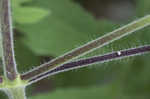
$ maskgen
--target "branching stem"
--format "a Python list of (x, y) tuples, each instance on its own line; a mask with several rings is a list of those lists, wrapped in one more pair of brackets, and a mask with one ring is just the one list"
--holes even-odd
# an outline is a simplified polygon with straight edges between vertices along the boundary
[(132, 33), (149, 25), (150, 25), (150, 15), (147, 16), (142, 18), (127, 25), (114, 31), (107, 34), (102, 37), (101, 37), (86, 44), (74, 50), (73, 50), (68, 53), (66, 53), (66, 54), (59, 57), (51, 61), (41, 65), (34, 69), (24, 74), (23, 75), (23, 79), (26, 80), (30, 80), (41, 75), (41, 74), (45, 74), (47, 72), (52, 70), (53, 69), (58, 68), (56, 67), (64, 64), (68, 62), (73, 59), (86, 54), (96, 49), (97, 48), (103, 47), (103, 46), (108, 44), (123, 37), (128, 35)]
[[(30, 84), (47, 77), (53, 75), (63, 72), (75, 69), (86, 67), (91, 65), (92, 64), (102, 63), (108, 61), (106, 62), (119, 59), (124, 58), (131, 56), (140, 55), (145, 53), (150, 52), (150, 45), (144, 45), (146, 46), (142, 46), (135, 48), (128, 49), (115, 52), (109, 53), (104, 55), (91, 57), (86, 59), (83, 59), (67, 63), (57, 67), (57, 68), (54, 69), (50, 71), (35, 77), (36, 78), (32, 78), (29, 82), (30, 82)], [(22, 79), (24, 79), (24, 75), (22, 75)]]
[(130, 34), (149, 25), (150, 25), (150, 15), (144, 17), (125, 26), (107, 34), (82, 46), (71, 51), (53, 60), (41, 65), (34, 69), (20, 76), (18, 73), (16, 65), (15, 57), (14, 53), (13, 34), (12, 24), (10, 0), (0, 0), (0, 34), (2, 37), (2, 56), (3, 60), (4, 76), (6, 77), (0, 77), (0, 82), (1, 88), (0, 90), (3, 89), (10, 99), (26, 99), (25, 92), (25, 88), (27, 84), (29, 85), (46, 77), (52, 75), (62, 72), (91, 65), (91, 64), (100, 63), (116, 59), (123, 58), (130, 56), (138, 55), (143, 53), (150, 52), (150, 45), (143, 46), (136, 48), (129, 49), (116, 52), (109, 53), (101, 56), (90, 57), (90, 58), (78, 60), (79, 61), (70, 62), (71, 60), (80, 56), (82, 56), (98, 48), (100, 48), (112, 42)]

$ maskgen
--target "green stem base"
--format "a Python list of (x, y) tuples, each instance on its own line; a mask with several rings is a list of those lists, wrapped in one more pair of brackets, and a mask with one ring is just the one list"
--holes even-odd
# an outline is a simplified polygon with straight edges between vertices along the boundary
[(10, 99), (27, 99), (25, 95), (25, 87), (16, 87), (18, 88), (14, 88), (4, 89), (4, 91), (7, 95), (9, 98)]

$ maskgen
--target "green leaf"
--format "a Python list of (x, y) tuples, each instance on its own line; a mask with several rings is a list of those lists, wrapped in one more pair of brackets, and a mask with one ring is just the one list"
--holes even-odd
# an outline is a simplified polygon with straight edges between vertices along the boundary
[[(0, 58), (2, 57), (2, 38), (0, 33)], [(0, 32), (1, 33), (1, 32)]]
[(39, 24), (22, 25), (18, 27), (25, 33), (24, 43), (32, 49), (32, 51), (38, 54), (43, 55), (54, 55), (58, 56), (80, 45), (85, 43), (90, 40), (95, 39), (95, 37), (103, 35), (106, 32), (113, 30), (113, 26), (114, 28), (116, 26), (110, 22), (102, 20), (98, 21), (95, 19), (81, 7), (81, 6), (70, 0), (47, 0), (43, 2), (44, 1), (39, 0), (35, 0), (33, 3), (34, 6), (42, 8), (51, 10), (51, 15), (50, 15), (38, 23)]
[(33, 0), (12, 0), (11, 2), (13, 7), (16, 6), (14, 7), (19, 6), (20, 6), (20, 4), (28, 2), (31, 2)]
[[(118, 99), (116, 98), (121, 95), (120, 94), (119, 91), (115, 89), (113, 88), (111, 87), (113, 86), (102, 86), (100, 87), (94, 87), (80, 88), (76, 88), (62, 89), (58, 89), (54, 92), (49, 93), (45, 94), (37, 95), (39, 96), (29, 97), (29, 99), (116, 99)], [(116, 93), (116, 91), (119, 93), (117, 93), (119, 95), (117, 96), (117, 95), (116, 96), (113, 94), (117, 94)]]
[(31, 23), (29, 24), (34, 23), (35, 23), (42, 19), (50, 13), (44, 9), (33, 7), (19, 7), (21, 8), (16, 8), (14, 11), (14, 18), (15, 22), (22, 24), (29, 23), (27, 24)]
[[(31, 5), (38, 7), (51, 10), (51, 14), (47, 17), (37, 24), (25, 25), (19, 26), (20, 29), (24, 32), (26, 36), (24, 39), (24, 43), (34, 52), (41, 55), (53, 55), (58, 56), (63, 54), (71, 50), (77, 46), (79, 46), (85, 44), (86, 42), (96, 38), (97, 37), (101, 36), (105, 33), (110, 32), (118, 27), (116, 26), (118, 25), (113, 24), (109, 21), (99, 20), (94, 19), (90, 14), (85, 11), (82, 7), (71, 0), (61, 0), (63, 1), (55, 0), (47, 0), (44, 2), (40, 1), (42, 0), (35, 0), (37, 1), (32, 0), (34, 1)], [(137, 13), (136, 15), (140, 17), (145, 15), (146, 13), (148, 14), (149, 5), (148, 1), (145, 0), (141, 2), (140, 0), (137, 3)], [(139, 36), (133, 36), (136, 38)], [(143, 14), (141, 13), (144, 12)]]
[(123, 90), (121, 86), (117, 84), (111, 85), (113, 84), (108, 84), (106, 85), (93, 87), (77, 88), (71, 88), (61, 89), (57, 89), (56, 91), (49, 93), (45, 94), (41, 94), (36, 96), (29, 97), (29, 99), (139, 99), (143, 98), (146, 99), (150, 99), (145, 97), (147, 97), (148, 96), (144, 96), (140, 94), (139, 95), (123, 93)]
[(17, 63), (17, 68), (20, 74), (21, 73), (25, 72), (32, 68), (31, 66), (36, 66), (40, 64), (40, 58), (36, 56), (33, 52), (29, 50), (29, 48), (25, 46), (21, 39), (19, 37), (15, 37), (15, 40), (18, 42), (15, 42), (15, 56)]
[(150, 0), (137, 0), (137, 4), (136, 9), (137, 16), (141, 17), (142, 16), (149, 14), (150, 10)]
[(13, 18), (16, 23), (23, 24), (28, 24), (35, 23), (39, 21), (45, 17), (51, 12), (45, 9), (35, 7), (31, 7), (27, 6), (25, 7), (21, 5), (21, 4), (33, 1), (31, 0), (12, 0), (13, 15)]

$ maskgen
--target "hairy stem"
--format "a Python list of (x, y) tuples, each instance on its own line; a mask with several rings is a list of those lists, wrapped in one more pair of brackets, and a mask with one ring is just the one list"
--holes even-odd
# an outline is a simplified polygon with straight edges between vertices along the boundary
[(12, 23), (11, 15), (10, 0), (0, 0), (1, 9), (0, 11), (1, 13), (0, 18), (1, 30), (2, 40), (3, 56), (3, 63), (4, 73), (5, 77), (9, 79), (10, 80), (15, 80), (17, 73), (18, 73), (16, 67), (16, 63), (14, 55), (14, 51), (13, 38)]
[[(113, 60), (125, 58), (131, 56), (140, 55), (145, 53), (150, 52), (150, 45), (144, 45), (146, 46), (142, 46), (135, 48), (128, 49), (115, 52), (109, 53), (104, 55), (92, 57), (85, 59), (83, 59), (72, 62), (67, 63), (60, 66), (48, 72), (47, 72), (35, 77), (35, 78), (30, 79), (30, 84), (38, 81), (47, 77), (48, 76), (54, 75), (59, 73), (71, 70), (80, 68), (92, 65), (93, 64), (102, 63), (107, 61), (111, 61)], [(23, 78), (21, 79), (24, 79), (24, 75), (20, 76)]]
[(18, 88), (14, 88), (4, 89), (4, 92), (8, 95), (9, 99), (27, 99), (25, 95), (25, 87), (16, 87)]
[(3, 83), (3, 79), (4, 78), (0, 77), (0, 84)]
[(123, 37), (132, 33), (149, 25), (150, 25), (150, 15), (149, 15), (145, 17), (133, 22), (132, 23), (125, 26), (116, 30), (105, 35), (104, 36), (90, 42), (76, 49), (71, 51), (68, 53), (66, 53), (66, 54), (59, 57), (51, 61), (41, 65), (38, 67), (24, 74), (24, 75), (23, 79), (28, 80), (33, 79), (33, 78), (42, 74), (46, 72), (52, 70), (50, 69), (55, 69), (56, 67), (61, 65), (67, 62), (68, 62), (73, 59), (86, 54), (87, 53), (88, 53), (96, 49), (97, 48), (103, 47), (103, 46), (108, 44)]

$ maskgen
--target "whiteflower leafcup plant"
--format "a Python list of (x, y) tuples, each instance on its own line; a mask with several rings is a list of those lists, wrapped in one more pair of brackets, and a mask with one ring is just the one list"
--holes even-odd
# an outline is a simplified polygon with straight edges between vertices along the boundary
[(25, 90), (27, 86), (28, 86), (36, 82), (49, 76), (50, 76), (63, 72), (88, 66), (92, 66), (90, 65), (95, 64), (106, 62), (113, 60), (118, 60), (116, 59), (124, 58), (137, 55), (146, 54), (150, 52), (150, 45), (146, 45), (140, 46), (136, 48), (126, 49), (114, 52), (110, 52), (106, 54), (87, 58), (74, 61), (71, 61), (74, 59), (80, 56), (82, 56), (97, 49), (107, 45), (112, 42), (116, 40), (118, 40), (135, 32), (141, 29), (150, 25), (150, 15), (143, 16), (143, 18), (141, 18), (109, 33), (92, 41), (88, 42), (88, 43), (73, 50), (48, 62), (41, 65), (23, 74), (20, 74), (17, 69), (17, 65), (15, 59), (14, 47), (13, 40), (13, 35), (12, 24), (11, 13), (10, 0), (0, 0), (0, 32), (2, 39), (1, 45), (3, 50), (2, 51), (3, 71), (3, 75), (0, 76), (0, 90), (4, 92), (8, 95), (9, 99), (27, 99)]

